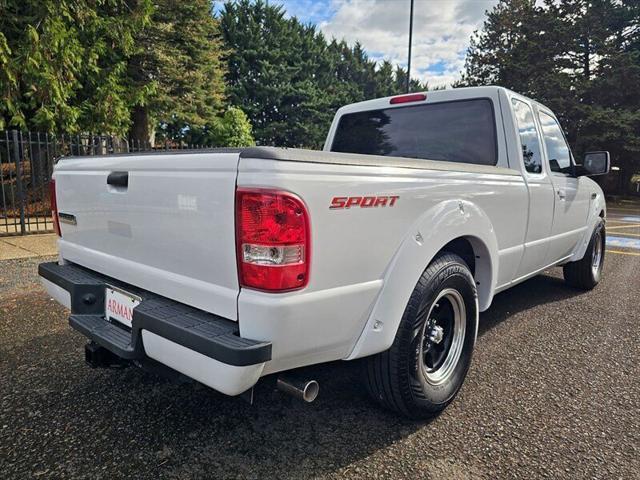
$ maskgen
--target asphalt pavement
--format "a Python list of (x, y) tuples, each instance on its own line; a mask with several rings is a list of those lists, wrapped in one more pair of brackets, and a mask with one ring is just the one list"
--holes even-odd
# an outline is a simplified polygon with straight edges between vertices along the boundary
[[(84, 337), (68, 328), (66, 311), (51, 300), (37, 283), (36, 267), (43, 257), (0, 261), (0, 478), (179, 478), (415, 478), (420, 479), (531, 478), (567, 478), (638, 479), (640, 468), (640, 250), (625, 244), (607, 248), (603, 281), (588, 294), (565, 286), (557, 268), (497, 296), (490, 310), (482, 314), (478, 343), (470, 372), (458, 398), (442, 415), (428, 422), (409, 422), (372, 404), (359, 382), (359, 364), (339, 362), (307, 369), (307, 373), (321, 383), (320, 397), (310, 406), (282, 394), (267, 383), (257, 388), (255, 405), (219, 394), (198, 384), (178, 384), (133, 368), (118, 370), (92, 370), (83, 363)], [(609, 225), (626, 227), (608, 231), (630, 239), (640, 239), (640, 226), (633, 228), (635, 212), (612, 212)]]

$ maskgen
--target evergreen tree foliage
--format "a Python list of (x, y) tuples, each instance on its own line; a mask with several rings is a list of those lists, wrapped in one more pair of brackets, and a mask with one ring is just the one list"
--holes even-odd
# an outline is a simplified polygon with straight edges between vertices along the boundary
[(211, 123), (224, 111), (224, 67), (221, 57), (224, 51), (218, 30), (218, 21), (213, 17), (209, 0), (176, 1), (172, 0), (154, 0), (154, 7), (149, 24), (135, 35), (137, 50), (128, 60), (127, 73), (132, 86), (139, 96), (133, 100), (131, 137), (144, 142), (152, 142), (157, 129), (161, 137), (193, 143), (190, 133)]
[[(379, 65), (368, 57), (361, 45), (348, 46), (344, 41), (327, 40), (315, 27), (285, 16), (282, 7), (248, 0), (227, 3), (219, 18), (214, 17), (212, 0), (20, 0), (0, 0), (0, 128), (17, 128), (66, 133), (95, 132), (129, 137), (142, 144), (154, 143), (155, 138), (177, 143), (246, 145), (253, 144), (252, 129), (261, 145), (321, 147), (336, 109), (345, 104), (404, 92), (406, 72), (384, 61)], [(428, 87), (412, 79), (412, 90), (423, 90)]]
[(162, 140), (187, 143), (196, 143), (227, 140), (235, 145), (253, 143), (247, 117), (236, 110), (225, 110), (224, 60), (225, 49), (221, 41), (218, 22), (212, 15), (212, 3), (208, 0), (192, 0), (181, 2), (161, 0), (0, 0), (0, 129), (15, 128), (67, 133), (91, 132), (127, 136), (144, 144), (153, 143), (156, 131)]
[(2, 0), (0, 6), (0, 129), (9, 127), (39, 129), (48, 131), (74, 133), (81, 130), (123, 134), (128, 126), (131, 91), (127, 86), (125, 57), (135, 50), (134, 35), (148, 20), (151, 7), (149, 0)]
[(211, 142), (214, 145), (230, 147), (242, 147), (251, 146), (255, 144), (252, 134), (252, 127), (245, 113), (237, 107), (230, 107), (218, 121), (214, 125)]
[[(281, 146), (321, 148), (335, 111), (344, 104), (404, 92), (406, 72), (401, 69), (394, 69), (387, 61), (378, 66), (369, 58), (360, 44), (349, 47), (344, 41), (328, 40), (313, 25), (304, 25), (295, 18), (287, 18), (281, 6), (269, 5), (262, 1), (240, 0), (226, 3), (220, 15), (221, 29), (225, 44), (230, 51), (227, 62), (227, 77), (229, 102), (244, 111), (252, 123), (254, 136), (259, 144)], [(414, 80), (411, 85), (413, 90), (424, 90), (428, 87)]]
[(237, 107), (229, 107), (222, 115), (215, 118), (204, 127), (194, 129), (189, 132), (189, 143), (197, 145), (204, 145), (218, 147), (244, 147), (251, 146), (255, 144), (252, 133), (252, 127), (245, 113)]

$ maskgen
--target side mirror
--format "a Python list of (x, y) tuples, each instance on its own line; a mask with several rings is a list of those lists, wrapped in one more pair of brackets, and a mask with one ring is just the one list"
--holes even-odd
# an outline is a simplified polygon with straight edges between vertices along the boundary
[(601, 151), (597, 152), (586, 152), (583, 164), (578, 167), (578, 176), (592, 176), (603, 175), (609, 173), (610, 167), (610, 154), (606, 151)]

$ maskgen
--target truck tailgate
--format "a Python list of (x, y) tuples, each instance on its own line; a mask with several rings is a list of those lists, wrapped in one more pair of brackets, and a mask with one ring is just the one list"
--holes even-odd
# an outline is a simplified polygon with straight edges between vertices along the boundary
[[(58, 210), (67, 221), (61, 223), (62, 237), (59, 242), (60, 253), (64, 259), (98, 272), (169, 298), (236, 321), (238, 285), (235, 250), (234, 201), (238, 159), (238, 153), (190, 153), (168, 152), (164, 154), (73, 158), (61, 159), (54, 172), (56, 184)], [(109, 174), (115, 173), (116, 182), (108, 183)]]

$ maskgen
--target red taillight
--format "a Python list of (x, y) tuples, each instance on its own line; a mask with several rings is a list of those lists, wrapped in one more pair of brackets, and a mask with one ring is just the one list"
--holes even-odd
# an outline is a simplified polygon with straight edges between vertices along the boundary
[(410, 94), (398, 96), (394, 97), (390, 99), (390, 104), (397, 104), (413, 102), (422, 101), (426, 100), (427, 96), (423, 93), (418, 93), (414, 94)]
[(49, 184), (50, 198), (51, 213), (53, 221), (53, 224), (55, 232), (58, 236), (61, 236), (61, 232), (58, 213), (56, 195), (55, 179), (52, 179)]
[(310, 227), (307, 209), (301, 199), (291, 193), (264, 189), (238, 189), (236, 196), (236, 226), (237, 256), (240, 286), (273, 292), (280, 292), (302, 288), (307, 285), (309, 278), (310, 250)]

